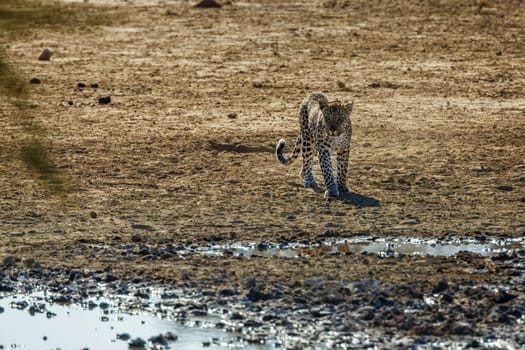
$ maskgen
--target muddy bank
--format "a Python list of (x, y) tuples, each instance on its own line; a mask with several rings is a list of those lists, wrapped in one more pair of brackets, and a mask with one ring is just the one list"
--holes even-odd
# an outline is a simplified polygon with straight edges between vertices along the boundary
[[(161, 309), (175, 319), (188, 319), (193, 316), (217, 316), (212, 326), (242, 335), (242, 342), (294, 349), (314, 347), (363, 349), (372, 346), (387, 347), (425, 346), (439, 343), (445, 348), (513, 348), (524, 344), (525, 300), (523, 293), (524, 249), (511, 254), (501, 253), (488, 258), (475, 254), (461, 253), (453, 258), (435, 258), (430, 260), (438, 267), (433, 275), (442, 274), (442, 279), (429, 278), (425, 283), (401, 276), (389, 280), (381, 276), (339, 278), (293, 273), (284, 267), (276, 277), (262, 273), (272, 259), (281, 262), (298, 259), (267, 257), (214, 258), (214, 262), (226, 267), (218, 277), (197, 273), (201, 269), (185, 270), (179, 281), (162, 282), (151, 277), (134, 277), (137, 273), (121, 273), (119, 268), (113, 269), (109, 267), (99, 270), (56, 268), (51, 270), (3, 268), (0, 290), (4, 296), (13, 293), (32, 293), (45, 290), (50, 301), (68, 304), (85, 304), (90, 297), (125, 298), (130, 308), (127, 312), (134, 312), (136, 308), (154, 313)], [(411, 256), (385, 257), (363, 253), (353, 257), (353, 264), (418, 266), (424, 259)], [(256, 264), (256, 270), (249, 274), (232, 278), (227, 268), (240, 259), (245, 265)], [(459, 278), (451, 272), (452, 265), (460, 265), (463, 273), (477, 278)], [(319, 262), (314, 258), (305, 258), (304, 265)], [(350, 264), (343, 256), (337, 256), (339, 264)], [(333, 254), (327, 253), (324, 259), (334, 259)], [(448, 259), (450, 264), (447, 272), (443, 270)], [(218, 284), (214, 277), (220, 278), (223, 282)]]

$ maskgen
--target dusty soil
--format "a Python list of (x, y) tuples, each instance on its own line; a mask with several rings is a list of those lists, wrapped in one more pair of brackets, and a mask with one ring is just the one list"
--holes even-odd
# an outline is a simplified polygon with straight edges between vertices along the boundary
[[(423, 237), (516, 237), (525, 235), (525, 60), (525, 8), (521, 1), (476, 2), (360, 1), (231, 1), (220, 9), (196, 9), (187, 1), (114, 1), (106, 12), (115, 18), (113, 25), (63, 28), (40, 26), (11, 42), (6, 51), (25, 77), (42, 79), (40, 85), (31, 85), (32, 113), (46, 128), (53, 145), (52, 156), (77, 189), (65, 200), (52, 195), (18, 156), (24, 130), (10, 117), (13, 106), (1, 101), (0, 182), (0, 258), (8, 258), (2, 269), (22, 268), (111, 269), (115, 276), (145, 278), (181, 287), (190, 282), (214, 288), (244, 288), (246, 278), (255, 277), (269, 285), (279, 283), (296, 288), (313, 277), (333, 283), (373, 278), (381, 283), (417, 286), (422, 293), (429, 293), (440, 282), (503, 285), (511, 278), (523, 279), (523, 269), (512, 269), (500, 260), (476, 256), (383, 258), (371, 255), (314, 256), (306, 259), (210, 257), (165, 258), (153, 256), (98, 254), (97, 246), (115, 244), (158, 246), (233, 242), (311, 241), (361, 235)], [(355, 100), (353, 116), (353, 145), (350, 158), (349, 186), (354, 193), (345, 200), (325, 201), (321, 195), (301, 188), (300, 163), (280, 167), (272, 152), (279, 137), (293, 143), (298, 131), (298, 108), (305, 95), (320, 91), (347, 101)], [(45, 47), (56, 52), (48, 62), (36, 60)], [(111, 96), (110, 104), (99, 104), (99, 96)]]

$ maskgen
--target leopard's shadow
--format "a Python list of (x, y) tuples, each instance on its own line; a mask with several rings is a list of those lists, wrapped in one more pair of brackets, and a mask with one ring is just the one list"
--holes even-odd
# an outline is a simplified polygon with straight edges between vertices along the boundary
[[(349, 192), (342, 194), (336, 198), (332, 198), (329, 200), (340, 201), (350, 204), (360, 208), (373, 207), (380, 207), (380, 202), (378, 199), (364, 195), (354, 192)], [(302, 184), (295, 182), (289, 182), (290, 185), (300, 188), (304, 188)], [(320, 189), (318, 191), (314, 191), (320, 194), (324, 194), (324, 190)]]
[(378, 199), (364, 195), (354, 192), (349, 192), (347, 193), (341, 194), (338, 198), (334, 198), (334, 200), (341, 201), (355, 206), (360, 208), (371, 207), (380, 207), (380, 202)]

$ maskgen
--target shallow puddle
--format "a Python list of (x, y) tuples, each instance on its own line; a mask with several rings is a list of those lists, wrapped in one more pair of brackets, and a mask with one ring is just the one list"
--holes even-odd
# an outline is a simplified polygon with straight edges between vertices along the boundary
[(216, 327), (217, 321), (214, 317), (206, 317), (177, 319), (176, 314), (158, 313), (160, 309), (145, 311), (127, 307), (128, 301), (121, 299), (87, 299), (80, 304), (63, 304), (42, 293), (0, 296), (0, 349), (198, 349), (202, 348), (225, 349), (239, 348), (265, 350), (271, 346), (247, 344), (240, 334), (230, 333)]
[(515, 250), (525, 249), (525, 238), (479, 240), (475, 239), (459, 238), (445, 240), (410, 238), (376, 238), (367, 236), (306, 244), (296, 243), (273, 244), (275, 243), (218, 245), (205, 248), (196, 248), (197, 251), (204, 254), (241, 256), (248, 257), (255, 256), (292, 258), (302, 256), (312, 256), (326, 254), (357, 254), (366, 253), (384, 256), (415, 255), (444, 256), (452, 256), (462, 252), (477, 254), (487, 256), (503, 253), (509, 253)]

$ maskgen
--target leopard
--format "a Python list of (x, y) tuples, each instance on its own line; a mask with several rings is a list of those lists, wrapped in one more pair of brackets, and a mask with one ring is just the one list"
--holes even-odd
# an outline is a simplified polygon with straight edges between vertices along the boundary
[[(321, 188), (316, 181), (313, 170), (314, 155), (317, 154), (326, 190), (323, 196), (328, 199), (339, 197), (350, 192), (347, 183), (348, 166), (352, 133), (352, 124), (350, 117), (353, 110), (354, 102), (346, 103), (338, 99), (331, 99), (323, 93), (314, 93), (304, 99), (300, 106), (299, 117), (300, 130), (293, 148), (287, 158), (283, 153), (286, 143), (285, 139), (280, 139), (276, 145), (275, 154), (278, 161), (284, 165), (289, 165), (302, 153), (302, 166), (300, 174), (305, 188), (310, 188), (319, 193), (323, 192)], [(335, 153), (337, 164), (337, 174), (333, 173), (332, 158)]]

